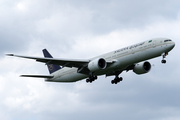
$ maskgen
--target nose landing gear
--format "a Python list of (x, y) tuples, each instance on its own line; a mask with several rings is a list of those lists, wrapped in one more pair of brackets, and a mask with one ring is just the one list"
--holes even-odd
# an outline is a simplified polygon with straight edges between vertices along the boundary
[(164, 64), (166, 63), (166, 60), (164, 60), (160, 61)]
[(162, 56), (163, 58), (161, 62), (164, 64), (166, 63), (166, 60), (164, 60), (165, 58), (168, 54), (169, 53), (163, 53)]

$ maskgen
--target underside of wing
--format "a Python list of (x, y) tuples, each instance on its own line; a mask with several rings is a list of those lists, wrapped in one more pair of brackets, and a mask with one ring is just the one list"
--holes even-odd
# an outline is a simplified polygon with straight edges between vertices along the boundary
[(133, 64), (126, 67), (126, 68), (115, 71), (113, 71), (109, 73), (106, 74), (106, 77), (111, 76), (118, 75), (122, 73), (124, 71), (128, 72), (129, 70), (133, 70), (133, 69), (135, 65), (136, 64)]
[(55, 76), (51, 75), (22, 75), (19, 77), (28, 77), (41, 78), (53, 78)]

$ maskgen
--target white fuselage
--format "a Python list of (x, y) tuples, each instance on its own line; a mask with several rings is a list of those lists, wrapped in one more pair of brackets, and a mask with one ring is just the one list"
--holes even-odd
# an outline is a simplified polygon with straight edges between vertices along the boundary
[[(161, 56), (163, 53), (167, 53), (174, 47), (175, 43), (171, 41), (166, 42), (163, 40), (168, 40), (165, 38), (156, 38), (158, 39), (153, 39), (142, 42), (137, 44), (122, 48), (123, 49), (116, 50), (91, 59), (89, 60), (93, 60), (97, 58), (103, 58), (107, 61), (114, 61), (114, 63), (110, 65), (107, 66), (106, 69), (103, 69), (93, 73), (95, 75), (102, 75), (106, 74), (111, 73), (114, 71), (121, 70), (125, 69), (127, 66), (144, 61), (150, 59)], [(53, 73), (54, 77), (50, 79), (45, 79), (46, 81), (59, 82), (73, 82), (81, 80), (85, 78), (89, 77), (89, 75), (83, 74), (77, 72), (78, 68), (73, 68), (65, 67)]]

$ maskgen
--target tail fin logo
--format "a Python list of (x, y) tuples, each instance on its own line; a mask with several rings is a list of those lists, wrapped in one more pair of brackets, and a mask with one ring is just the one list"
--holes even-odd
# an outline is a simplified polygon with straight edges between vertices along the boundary
[[(55, 72), (61, 69), (62, 68), (58, 65), (50, 64), (47, 63), (46, 65), (47, 65), (50, 75), (51, 74), (54, 72)], [(45, 58), (53, 58), (51, 54), (45, 49), (43, 49), (43, 53)]]
[(54, 69), (53, 64), (49, 64), (48, 67), (51, 72), (53, 69)]

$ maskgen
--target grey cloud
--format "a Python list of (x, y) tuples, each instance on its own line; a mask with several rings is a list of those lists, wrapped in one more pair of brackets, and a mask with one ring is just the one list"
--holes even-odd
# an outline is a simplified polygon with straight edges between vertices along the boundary
[[(40, 1), (17, 1), (13, 3), (3, 2), (1, 6), (3, 6), (1, 13), (7, 13), (5, 14), (1, 14), (1, 22), (0, 26), (1, 36), (1, 53), (12, 51), (16, 52), (21, 50), (25, 50), (31, 42), (33, 40), (40, 40), (46, 44), (51, 45), (55, 47), (52, 43), (57, 42), (55, 43), (63, 44), (62, 50), (66, 51), (69, 47), (68, 46), (72, 45), (77, 36), (91, 34), (105, 34), (117, 29), (125, 29), (135, 27), (142, 27), (160, 18), (169, 19), (176, 19), (179, 9), (177, 1), (145, 1), (141, 0), (137, 1), (119, 1), (115, 0), (111, 1), (108, 0), (104, 1), (48, 1), (50, 0), (44, 1), (38, 0)], [(19, 3), (23, 4), (25, 8), (21, 10), (17, 8)]]
[(119, 0), (109, 0), (105, 1), (89, 1), (91, 2), (84, 1), (78, 2), (74, 2), (75, 5), (78, 5), (78, 7), (86, 7), (90, 10), (93, 11), (93, 16), (91, 24), (92, 24), (92, 28), (95, 33), (99, 33), (108, 32), (112, 30), (113, 29), (122, 29), (136, 27), (141, 27), (148, 24), (153, 21), (156, 21), (156, 19), (160, 19), (158, 17), (166, 19), (176, 19), (177, 15), (179, 11), (179, 7), (178, 6), (179, 2), (175, 0), (176, 1), (161, 1), (163, 0), (155, 1), (145, 1), (141, 0), (135, 1), (129, 0), (125, 1)]

